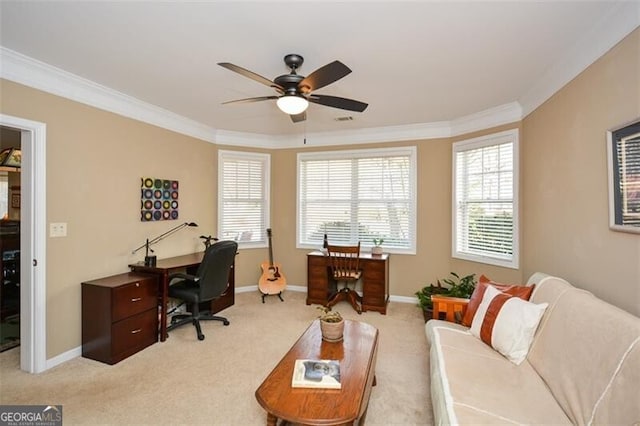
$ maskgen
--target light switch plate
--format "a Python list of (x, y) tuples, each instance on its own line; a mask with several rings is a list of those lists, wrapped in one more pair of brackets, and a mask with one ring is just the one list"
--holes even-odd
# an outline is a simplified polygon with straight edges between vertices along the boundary
[(51, 223), (50, 226), (50, 237), (66, 237), (67, 235), (67, 223)]

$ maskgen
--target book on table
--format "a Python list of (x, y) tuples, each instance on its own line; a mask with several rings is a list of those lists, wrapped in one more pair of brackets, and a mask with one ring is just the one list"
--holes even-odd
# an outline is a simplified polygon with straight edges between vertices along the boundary
[(340, 365), (338, 360), (297, 359), (295, 362), (292, 380), (292, 387), (297, 388), (341, 389), (340, 374)]

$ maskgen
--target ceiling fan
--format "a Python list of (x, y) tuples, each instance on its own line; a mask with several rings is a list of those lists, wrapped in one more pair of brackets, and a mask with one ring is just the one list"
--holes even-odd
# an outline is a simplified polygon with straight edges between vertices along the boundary
[(277, 91), (278, 95), (247, 98), (224, 102), (223, 104), (255, 102), (275, 99), (278, 107), (284, 112), (289, 115), (294, 123), (306, 120), (306, 112), (309, 102), (331, 107), (358, 112), (362, 112), (367, 108), (368, 104), (355, 100), (334, 96), (315, 94), (311, 92), (328, 85), (348, 75), (352, 71), (346, 65), (336, 60), (314, 71), (307, 77), (297, 74), (296, 70), (301, 66), (304, 60), (302, 56), (295, 54), (289, 54), (284, 57), (284, 63), (291, 69), (290, 73), (279, 76), (272, 81), (251, 71), (230, 63), (224, 62), (218, 63), (218, 65), (273, 88)]

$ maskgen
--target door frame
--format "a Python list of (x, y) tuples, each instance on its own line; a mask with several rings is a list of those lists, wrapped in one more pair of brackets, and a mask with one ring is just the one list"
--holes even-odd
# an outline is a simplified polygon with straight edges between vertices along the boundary
[(21, 132), (21, 148), (22, 152), (21, 181), (20, 242), (21, 246), (20, 267), (21, 271), (20, 294), (20, 369), (30, 373), (39, 373), (46, 370), (46, 234), (46, 124), (0, 113), (0, 125), (17, 129)]

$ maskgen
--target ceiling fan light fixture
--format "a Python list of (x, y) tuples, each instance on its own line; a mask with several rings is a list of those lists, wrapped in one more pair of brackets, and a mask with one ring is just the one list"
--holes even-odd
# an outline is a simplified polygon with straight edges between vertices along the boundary
[(287, 114), (291, 115), (295, 115), (300, 114), (305, 111), (308, 107), (309, 103), (304, 97), (297, 95), (285, 95), (277, 99), (277, 105), (281, 111)]

